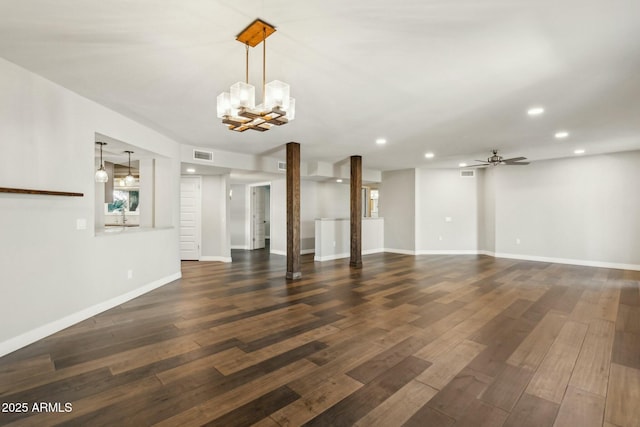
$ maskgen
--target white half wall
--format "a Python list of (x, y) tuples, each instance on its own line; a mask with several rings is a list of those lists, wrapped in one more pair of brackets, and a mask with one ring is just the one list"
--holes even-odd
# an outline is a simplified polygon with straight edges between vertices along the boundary
[[(179, 209), (180, 145), (167, 137), (0, 58), (0, 186), (33, 189), (81, 192), (85, 196), (76, 198), (28, 195), (0, 194), (0, 293), (0, 356), (56, 331), (123, 300), (180, 277), (178, 217)], [(94, 161), (96, 132), (158, 154), (157, 170), (164, 171), (156, 180), (155, 204), (157, 228), (139, 232), (96, 235), (94, 210), (97, 206)], [(78, 220), (86, 222), (86, 228), (77, 229)]]

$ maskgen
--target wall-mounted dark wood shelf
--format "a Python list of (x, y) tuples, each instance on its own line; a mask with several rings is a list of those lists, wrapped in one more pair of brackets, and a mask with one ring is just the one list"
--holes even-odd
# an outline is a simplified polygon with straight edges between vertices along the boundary
[(52, 191), (25, 189), (8, 188), (0, 187), (0, 193), (28, 194), (39, 195), (65, 196), (70, 197), (82, 197), (85, 195), (82, 193), (68, 192)]

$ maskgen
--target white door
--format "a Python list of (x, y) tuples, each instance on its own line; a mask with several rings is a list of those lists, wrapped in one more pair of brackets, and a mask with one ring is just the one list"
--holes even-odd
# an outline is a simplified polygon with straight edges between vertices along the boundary
[(201, 189), (201, 177), (191, 177), (181, 177), (180, 218), (180, 252), (182, 260), (200, 260), (200, 235)]
[(264, 185), (259, 187), (253, 187), (252, 192), (252, 208), (253, 234), (252, 249), (258, 249), (265, 248), (265, 189)]

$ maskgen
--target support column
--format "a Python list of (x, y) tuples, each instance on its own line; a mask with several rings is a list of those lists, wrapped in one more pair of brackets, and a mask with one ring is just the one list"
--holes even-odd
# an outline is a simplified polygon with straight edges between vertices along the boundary
[(287, 205), (286, 209), (287, 215), (287, 266), (286, 279), (301, 279), (300, 262), (300, 143), (291, 142), (286, 144), (286, 169), (287, 195), (286, 199)]
[(362, 218), (362, 160), (361, 156), (351, 156), (351, 160), (350, 205), (350, 266), (358, 268), (362, 268), (362, 260), (361, 256), (362, 248), (361, 238)]

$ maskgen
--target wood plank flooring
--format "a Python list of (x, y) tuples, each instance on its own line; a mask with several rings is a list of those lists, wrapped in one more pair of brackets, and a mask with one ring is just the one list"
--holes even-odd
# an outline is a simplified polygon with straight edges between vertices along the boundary
[[(364, 269), (349, 269), (348, 259), (314, 264), (311, 255), (302, 257), (302, 280), (287, 283), (285, 258), (262, 251), (233, 251), (234, 263), (183, 262), (183, 278), (0, 359), (0, 403), (28, 403), (27, 413), (0, 412), (0, 425), (31, 426), (65, 425), (70, 426), (299, 426), (572, 426), (640, 426), (640, 272), (499, 259), (483, 256), (411, 256), (383, 254), (363, 256)], [(33, 403), (60, 403), (55, 412), (34, 412)], [(71, 412), (60, 412), (68, 402), (73, 407)]]

